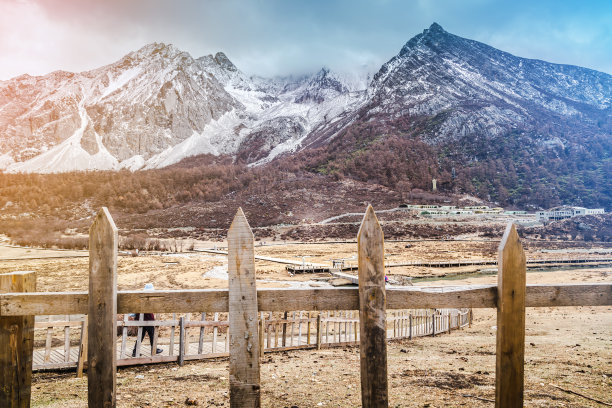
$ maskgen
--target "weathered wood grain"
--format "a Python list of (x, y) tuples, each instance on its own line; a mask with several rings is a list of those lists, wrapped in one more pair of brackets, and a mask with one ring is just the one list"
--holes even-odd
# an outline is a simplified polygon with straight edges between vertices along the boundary
[(497, 331), (496, 352), (496, 392), (495, 405), (499, 408), (523, 407), (524, 377), (525, 314), (526, 284), (526, 260), (524, 252), (514, 225), (508, 224), (499, 246), (498, 277)]
[(605, 306), (612, 305), (612, 283), (595, 283), (591, 284), (557, 284), (527, 285), (526, 290), (526, 307), (555, 307), (578, 306)]
[(260, 381), (258, 321), (258, 311), (254, 256), (254, 237), (242, 209), (238, 209), (228, 232), (229, 317), (230, 323), (229, 329), (230, 343), (230, 365), (229, 369), (230, 383), (230, 407), (260, 407)]
[(116, 406), (116, 349), (115, 345), (117, 324), (116, 320), (117, 308), (117, 255), (118, 231), (112, 218), (106, 208), (102, 208), (96, 217), (89, 231), (89, 292), (88, 323), (88, 407), (93, 408), (107, 408)]
[[(0, 317), (0, 407), (15, 408), (25, 408), (30, 406), (33, 350), (34, 330), (34, 315), (24, 316), (6, 316)], [(0, 292), (32, 292), (36, 290), (36, 273), (28, 271), (0, 274)]]
[[(157, 291), (153, 294), (140, 291), (118, 291), (118, 313), (146, 312), (157, 313), (171, 313), (192, 310), (206, 310), (210, 312), (228, 312), (228, 291), (224, 289), (202, 289), (198, 290), (183, 290)], [(442, 308), (495, 308), (497, 300), (497, 285), (483, 285), (442, 291), (425, 291), (418, 288), (387, 288), (387, 309)], [(279, 288), (257, 290), (259, 310), (275, 311), (294, 310), (359, 310), (358, 288), (334, 288), (290, 289)], [(45, 293), (22, 293), (0, 294), (0, 316), (63, 314), (86, 314), (88, 310), (88, 296), (86, 292), (47, 292)], [(526, 300), (526, 307), (606, 306), (612, 305), (612, 283), (592, 283), (588, 284), (550, 284), (527, 285)]]
[(386, 334), (386, 304), (384, 258), (384, 242), (383, 233), (372, 206), (368, 206), (358, 233), (358, 265), (360, 316), (360, 351), (362, 407), (388, 407), (387, 347)]

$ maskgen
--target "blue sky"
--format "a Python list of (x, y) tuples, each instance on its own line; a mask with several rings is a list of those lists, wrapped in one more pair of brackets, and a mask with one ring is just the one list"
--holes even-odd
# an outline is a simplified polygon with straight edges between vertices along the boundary
[(324, 65), (340, 71), (362, 66), (374, 70), (397, 53), (405, 42), (435, 21), (451, 33), (483, 42), (519, 56), (582, 66), (612, 74), (612, 1), (581, 1), (405, 0), (282, 1), (278, 0), (179, 0), (173, 1), (151, 0), (0, 0), (0, 80), (24, 73), (39, 75), (58, 69), (81, 71), (110, 63), (150, 42), (171, 43), (197, 57), (222, 50), (243, 71), (250, 74), (271, 75), (303, 74), (315, 71)]

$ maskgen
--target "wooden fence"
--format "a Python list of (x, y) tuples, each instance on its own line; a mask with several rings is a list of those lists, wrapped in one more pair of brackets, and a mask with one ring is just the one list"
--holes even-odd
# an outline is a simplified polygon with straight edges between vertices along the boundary
[[(228, 234), (230, 279), (228, 290), (116, 291), (117, 250), (117, 230), (107, 210), (100, 211), (90, 230), (90, 286), (88, 292), (35, 293), (35, 275), (32, 271), (0, 275), (0, 407), (28, 407), (30, 398), (35, 316), (88, 314), (87, 324), (81, 323), (81, 336), (88, 338), (87, 346), (79, 349), (79, 370), (87, 363), (88, 387), (89, 407), (116, 407), (116, 394), (117, 340), (117, 313), (187, 313), (195, 310), (213, 313), (229, 313), (229, 325), (230, 401), (231, 406), (260, 406), (259, 357), (263, 343), (278, 345), (278, 325), (278, 319), (269, 319), (269, 312), (283, 313), (297, 311), (359, 311), (359, 315), (340, 321), (333, 321), (337, 316), (316, 315), (316, 324), (313, 316), (302, 316), (302, 325), (345, 324), (351, 328), (351, 339), (357, 331), (354, 322), (358, 320), (361, 369), (361, 385), (362, 405), (368, 407), (388, 407), (386, 352), (386, 328), (393, 326), (396, 332), (415, 336), (414, 330), (427, 330), (430, 323), (434, 334), (443, 328), (444, 315), (412, 316), (414, 325), (406, 324), (404, 309), (423, 309), (496, 308), (498, 312), (496, 364), (496, 407), (520, 407), (523, 400), (524, 325), (525, 307), (576, 306), (612, 306), (612, 283), (592, 284), (525, 285), (525, 256), (514, 226), (508, 225), (499, 247), (498, 285), (475, 286), (459, 288), (386, 288), (384, 282), (384, 252), (382, 232), (373, 210), (369, 206), (358, 235), (359, 288), (256, 289), (252, 234), (244, 215), (239, 211)], [(178, 323), (187, 329), (193, 320), (183, 318)], [(212, 323), (213, 337), (215, 326), (219, 334), (221, 323)], [(126, 325), (149, 325), (149, 322), (133, 322)], [(268, 321), (260, 318), (262, 312), (268, 313)], [(316, 332), (322, 336), (325, 328)], [(178, 343), (185, 344), (185, 336)]]

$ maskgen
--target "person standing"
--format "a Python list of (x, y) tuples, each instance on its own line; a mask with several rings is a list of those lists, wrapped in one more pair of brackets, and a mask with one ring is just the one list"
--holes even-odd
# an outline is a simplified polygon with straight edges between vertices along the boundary
[[(155, 330), (155, 326), (142, 326), (141, 345), (147, 334), (148, 334), (151, 347), (151, 355), (160, 354), (164, 350), (160, 348), (157, 348), (154, 353), (153, 345), (153, 341)], [(155, 317), (153, 313), (144, 313), (143, 321), (154, 321)], [(144, 288), (144, 290), (149, 291), (155, 290), (153, 284), (147, 283)], [(132, 357), (136, 357), (136, 352), (137, 342), (136, 342), (133, 350)], [(140, 314), (136, 314), (135, 320), (140, 321)]]

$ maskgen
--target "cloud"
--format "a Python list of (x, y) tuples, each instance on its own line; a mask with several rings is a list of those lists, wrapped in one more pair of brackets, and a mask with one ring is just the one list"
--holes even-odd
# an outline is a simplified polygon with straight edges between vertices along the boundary
[[(612, 6), (607, 2), (565, 2), (519, 0), (504, 2), (489, 0), (421, 0), (414, 2), (391, 0), (284, 1), (280, 0), (241, 1), (237, 0), (184, 0), (176, 1), (154, 0), (56, 0), (20, 1), (0, 0), (0, 80), (23, 73), (42, 74), (58, 69), (80, 71), (111, 63), (129, 52), (155, 41), (171, 43), (197, 57), (223, 50), (244, 72), (263, 75), (298, 74), (316, 71), (323, 65), (345, 70), (358, 65), (379, 66), (399, 52), (404, 43), (435, 21), (452, 33), (481, 41), (516, 55), (586, 66), (612, 73), (612, 35), (608, 22), (612, 20)], [(597, 6), (579, 6), (585, 3)]]

